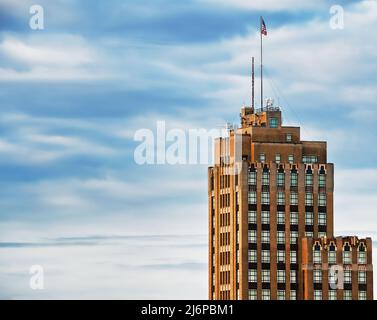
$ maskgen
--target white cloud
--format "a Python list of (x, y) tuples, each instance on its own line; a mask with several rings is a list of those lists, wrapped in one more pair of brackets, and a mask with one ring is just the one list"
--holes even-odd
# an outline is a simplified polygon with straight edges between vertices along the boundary
[(0, 68), (0, 81), (7, 82), (25, 82), (23, 81), (32, 82), (62, 81), (68, 81), (72, 82), (81, 81), (93, 81), (97, 80), (106, 79), (108, 76), (104, 74), (73, 68), (59, 68), (52, 67), (48, 68), (44, 67), (36, 67), (26, 71), (17, 71), (13, 69), (8, 69)]
[(81, 37), (67, 34), (56, 34), (52, 36), (31, 36), (22, 39), (12, 36), (6, 35), (0, 44), (0, 52), (7, 60), (11, 62), (6, 65), (0, 66), (0, 81), (32, 81), (36, 82), (41, 81), (87, 81), (105, 79), (110, 77), (109, 73), (102, 70), (100, 61), (102, 56)]
[(56, 160), (60, 156), (56, 152), (44, 150), (37, 150), (30, 147), (10, 142), (4, 139), (0, 139), (0, 154), (2, 155), (2, 159), (0, 161), (5, 162), (11, 161), (15, 163), (37, 164), (44, 163)]
[[(145, 239), (141, 236), (137, 241), (124, 239), (106, 239), (97, 244), (97, 240), (87, 241), (88, 245), (42, 247), (24, 248), (0, 248), (0, 279), (1, 285), (0, 298), (39, 299), (164, 299), (205, 299), (207, 295), (207, 265), (206, 237), (174, 237), (163, 239)], [(35, 264), (39, 264), (44, 268), (45, 282), (45, 290), (28, 290), (29, 276), (29, 267)]]
[(334, 174), (335, 178), (334, 205), (334, 218), (336, 230), (354, 230), (353, 234), (363, 230), (367, 235), (368, 231), (377, 232), (377, 221), (375, 217), (376, 213), (375, 209), (377, 205), (377, 188), (375, 182), (377, 179), (377, 169), (373, 168), (357, 169), (340, 169), (335, 166)]
[(230, 1), (226, 0), (203, 0), (210, 4), (218, 6), (233, 7), (244, 9), (250, 9), (264, 11), (278, 11), (285, 10), (292, 11), (304, 9), (316, 9), (326, 4), (326, 1), (320, 0), (308, 0), (304, 1), (296, 0), (283, 0), (285, 1), (277, 0), (254, 0), (250, 1), (240, 0), (234, 0)]
[[(330, 14), (310, 21), (293, 23), (276, 28), (269, 28), (268, 36), (264, 38), (265, 90), (267, 96), (281, 98), (281, 92), (302, 109), (331, 105), (341, 105), (347, 108), (347, 112), (373, 106), (375, 100), (373, 75), (377, 72), (376, 65), (372, 63), (377, 57), (376, 51), (371, 44), (377, 41), (376, 35), (364, 31), (377, 29), (377, 6), (375, 1), (365, 1), (347, 7), (345, 11), (345, 28), (341, 30), (332, 30), (329, 25)], [(256, 71), (259, 75), (259, 36), (254, 27), (246, 36), (237, 36), (215, 43), (174, 46), (163, 54), (157, 49), (154, 65), (172, 78), (184, 79), (184, 85), (193, 84), (190, 88), (198, 88), (197, 94), (217, 101), (224, 106), (219, 110), (229, 110), (228, 106), (241, 104), (250, 100), (250, 62), (252, 54), (256, 56)], [(176, 81), (171, 85), (179, 87), (181, 82)], [(256, 100), (259, 101), (259, 90), (256, 90)], [(254, 2), (245, 2), (253, 6)], [(276, 86), (279, 90), (277, 95)], [(316, 5), (317, 1), (311, 3)]]
[(26, 129), (23, 130), (19, 127), (19, 131), (12, 137), (0, 139), (0, 154), (2, 154), (1, 162), (7, 162), (11, 161), (15, 163), (20, 163), (28, 165), (39, 165), (79, 155), (113, 156), (113, 155), (117, 154), (117, 149), (102, 145), (94, 141), (87, 140), (83, 138), (68, 136), (63, 136), (51, 135), (39, 133), (34, 130)]
[(0, 51), (7, 56), (11, 58), (30, 65), (49, 65), (72, 66), (76, 66), (89, 63), (94, 63), (95, 59), (93, 51), (89, 49), (83, 41), (79, 38), (70, 36), (64, 39), (60, 38), (66, 41), (53, 42), (48, 46), (40, 43), (34, 44), (27, 43), (15, 38), (9, 37), (5, 38), (0, 45)]

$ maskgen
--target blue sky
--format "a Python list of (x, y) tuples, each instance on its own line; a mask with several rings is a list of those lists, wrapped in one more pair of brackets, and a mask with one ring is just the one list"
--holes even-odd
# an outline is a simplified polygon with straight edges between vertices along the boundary
[[(189, 0), (97, 1), (37, 1), (45, 9), (45, 30), (34, 31), (29, 28), (29, 8), (35, 1), (21, 0), (0, 0), (0, 215), (0, 298), (207, 298), (206, 245), (207, 216), (206, 193), (206, 166), (139, 166), (134, 163), (133, 152), (137, 144), (132, 137), (139, 128), (155, 128), (157, 120), (164, 120), (170, 128), (215, 128), (227, 122), (238, 123), (239, 108), (250, 101), (250, 56), (259, 57), (258, 18), (264, 15), (269, 35), (264, 39), (265, 93), (281, 105), (285, 123), (302, 126), (303, 139), (328, 140), (329, 161), (336, 164), (335, 223), (338, 234), (351, 233), (373, 236), (377, 235), (377, 220), (373, 210), (377, 205), (376, 129), (377, 73), (376, 50), (377, 5), (375, 1), (337, 1), (345, 10), (345, 28), (333, 31), (329, 26), (331, 1), (266, 0), (262, 1)], [(46, 289), (38, 292), (28, 289), (29, 267), (34, 264), (44, 265)]]

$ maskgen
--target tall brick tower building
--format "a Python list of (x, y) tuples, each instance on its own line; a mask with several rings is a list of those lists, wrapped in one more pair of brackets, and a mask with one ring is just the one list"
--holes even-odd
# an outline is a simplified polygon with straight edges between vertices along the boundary
[(261, 111), (248, 106), (241, 109), (241, 127), (229, 130), (229, 136), (215, 140), (215, 164), (208, 171), (209, 229), (209, 299), (267, 300), (271, 299), (290, 300), (314, 299), (319, 300), (352, 299), (356, 300), (373, 299), (372, 242), (370, 238), (360, 239), (354, 236), (335, 237), (333, 219), (334, 164), (327, 162), (327, 144), (322, 141), (301, 141), (300, 127), (282, 126), (281, 109), (270, 104)]

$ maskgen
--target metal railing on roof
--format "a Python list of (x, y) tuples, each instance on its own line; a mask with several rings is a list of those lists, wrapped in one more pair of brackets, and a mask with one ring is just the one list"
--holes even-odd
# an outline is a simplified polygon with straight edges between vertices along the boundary
[(276, 106), (267, 106), (263, 108), (263, 111), (262, 108), (257, 108), (255, 111), (255, 113), (259, 113), (269, 111), (280, 111), (280, 107)]

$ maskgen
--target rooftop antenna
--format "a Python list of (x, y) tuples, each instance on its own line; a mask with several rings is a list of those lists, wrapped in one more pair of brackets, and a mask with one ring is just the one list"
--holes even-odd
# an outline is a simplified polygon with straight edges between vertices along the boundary
[(254, 72), (254, 57), (252, 57), (252, 102), (251, 100), (252, 113), (254, 113), (254, 106), (255, 108), (254, 102), (255, 104), (254, 86), (255, 73)]
[(262, 38), (263, 40), (263, 35), (267, 36), (267, 31), (265, 23), (262, 16), (260, 18), (260, 47), (261, 63), (260, 68), (261, 68), (260, 72), (261, 72), (261, 110), (263, 113), (263, 50), (263, 46)]

